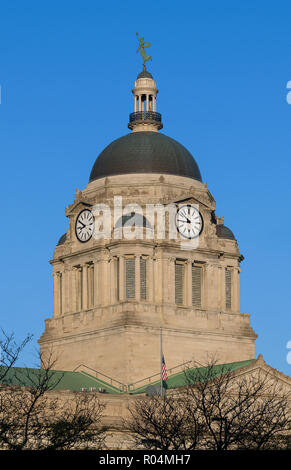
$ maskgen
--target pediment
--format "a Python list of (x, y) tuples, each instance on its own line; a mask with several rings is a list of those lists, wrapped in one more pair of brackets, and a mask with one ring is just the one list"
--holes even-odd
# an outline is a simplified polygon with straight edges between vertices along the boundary
[(75, 200), (72, 204), (65, 208), (65, 215), (68, 217), (75, 214), (84, 208), (89, 208), (93, 206), (93, 205), (92, 201), (85, 197), (82, 193), (82, 191), (76, 190), (76, 196)]
[(176, 200), (171, 203), (173, 203), (179, 205), (186, 204), (184, 205), (189, 204), (198, 205), (208, 209), (209, 210), (215, 210), (215, 205), (214, 200), (212, 196), (211, 197), (207, 194), (202, 193), (198, 196), (200, 197), (194, 196), (190, 196), (186, 198), (180, 200)]
[(259, 374), (261, 378), (266, 378), (272, 382), (276, 383), (280, 388), (280, 386), (287, 392), (291, 393), (291, 377), (288, 376), (267, 364), (264, 360), (261, 353), (256, 360), (255, 360), (249, 365), (237, 370), (235, 373), (236, 376), (242, 376), (246, 378), (255, 374)]

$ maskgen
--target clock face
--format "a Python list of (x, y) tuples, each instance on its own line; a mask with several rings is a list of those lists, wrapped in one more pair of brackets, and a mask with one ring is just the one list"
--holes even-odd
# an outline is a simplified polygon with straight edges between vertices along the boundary
[(85, 242), (89, 241), (93, 234), (94, 226), (94, 219), (93, 215), (90, 210), (86, 209), (82, 211), (81, 211), (77, 218), (75, 226), (75, 230), (76, 234), (77, 237), (80, 242)]
[(197, 208), (192, 205), (184, 205), (179, 208), (176, 214), (175, 220), (177, 229), (181, 235), (185, 238), (192, 239), (198, 237), (201, 233), (203, 229), (203, 220), (202, 216)]

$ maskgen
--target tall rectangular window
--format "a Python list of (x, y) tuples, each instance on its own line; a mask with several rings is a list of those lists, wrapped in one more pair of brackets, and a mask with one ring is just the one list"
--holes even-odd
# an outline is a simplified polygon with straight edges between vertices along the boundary
[(225, 291), (226, 307), (227, 309), (231, 309), (232, 303), (232, 297), (231, 293), (232, 289), (232, 272), (230, 269), (226, 268), (225, 271)]
[(131, 258), (126, 258), (125, 261), (125, 280), (126, 284), (125, 288), (126, 292), (126, 298), (128, 299), (135, 298), (135, 258), (133, 257)]
[(193, 264), (192, 267), (192, 305), (197, 307), (201, 307), (202, 287), (202, 267), (198, 266), (197, 266)]
[(140, 299), (142, 300), (146, 300), (147, 298), (147, 262), (146, 258), (142, 257), (140, 259)]
[(183, 262), (176, 261), (175, 266), (175, 301), (177, 305), (183, 305), (184, 301), (184, 272), (185, 266)]

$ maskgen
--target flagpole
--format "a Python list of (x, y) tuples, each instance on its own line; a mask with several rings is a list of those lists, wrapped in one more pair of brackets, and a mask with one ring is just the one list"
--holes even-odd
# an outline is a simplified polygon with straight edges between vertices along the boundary
[(162, 350), (162, 328), (160, 328), (160, 395), (162, 396), (163, 387), (162, 380), (162, 353), (163, 355)]

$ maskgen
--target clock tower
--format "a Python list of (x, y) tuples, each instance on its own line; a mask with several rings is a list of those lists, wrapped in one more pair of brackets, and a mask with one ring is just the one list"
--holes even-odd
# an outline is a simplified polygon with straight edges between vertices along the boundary
[(161, 327), (163, 332), (163, 350), (168, 370), (193, 360), (203, 363), (209, 354), (214, 355), (219, 362), (224, 363), (253, 359), (255, 354), (255, 334), (250, 326), (249, 314), (240, 312), (240, 264), (243, 259), (235, 236), (216, 213), (214, 198), (203, 181), (198, 165), (189, 150), (175, 140), (160, 132), (163, 126), (161, 113), (157, 112), (157, 87), (152, 75), (145, 67), (134, 82), (133, 95), (135, 104), (127, 125), (131, 132), (111, 142), (100, 154), (93, 165), (87, 186), (81, 191), (76, 191), (75, 200), (64, 210), (68, 221), (68, 230), (59, 240), (51, 262), (53, 270), (53, 314), (45, 323), (45, 331), (39, 341), (42, 354), (53, 350), (57, 357), (56, 368), (69, 371), (81, 367), (90, 368), (127, 385), (158, 373), (160, 368), (159, 341)]

